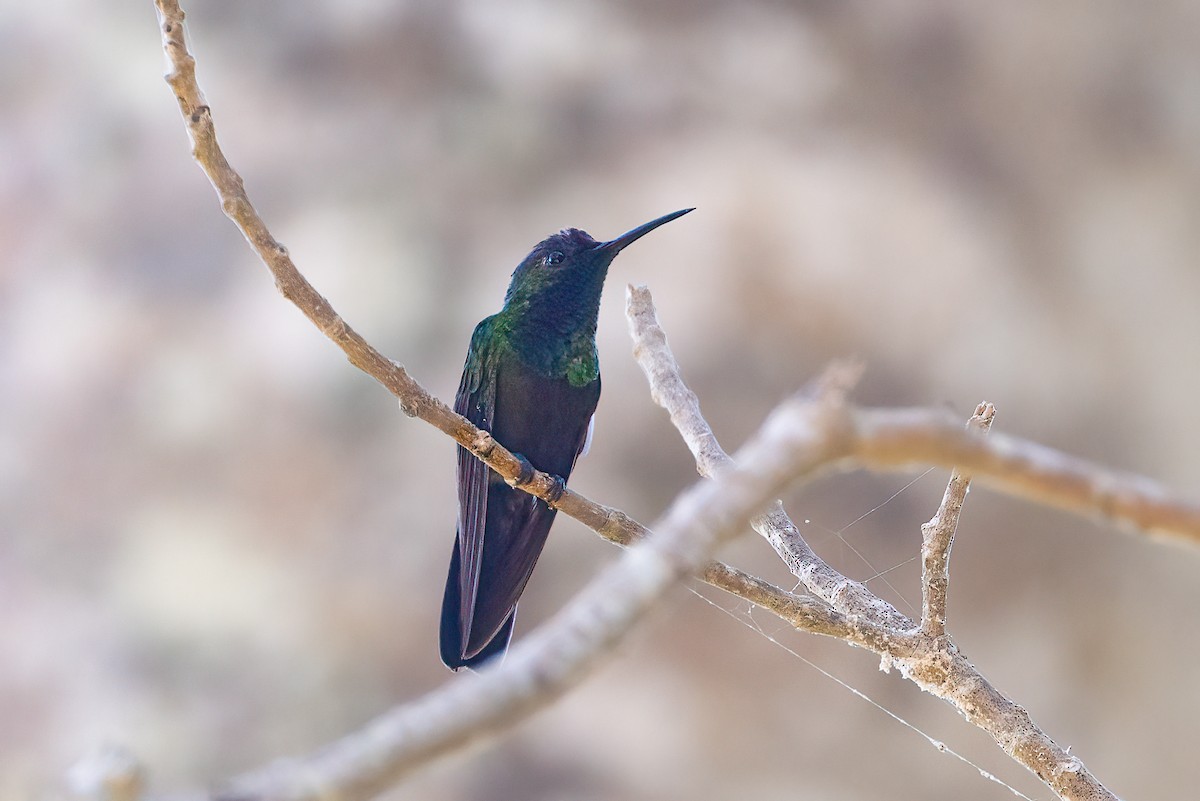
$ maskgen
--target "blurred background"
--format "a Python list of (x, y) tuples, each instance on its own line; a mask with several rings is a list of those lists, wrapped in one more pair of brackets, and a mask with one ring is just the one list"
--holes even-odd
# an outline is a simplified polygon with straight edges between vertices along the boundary
[[(684, 205), (699, 211), (639, 242), (615, 263), (599, 320), (604, 387), (593, 446), (571, 485), (650, 523), (696, 473), (633, 362), (622, 312), (624, 282), (649, 283), (675, 350), (719, 437), (733, 451), (771, 408), (836, 357), (860, 356), (868, 369), (856, 397), (867, 404), (945, 406), (965, 418), (985, 398), (998, 406), (997, 428), (1155, 479), (1197, 498), (1200, 314), (1200, 6), (1194, 3), (883, 3), (284, 0), (192, 0), (188, 34), (224, 148), (277, 237), (347, 320), (443, 399), (452, 399), (472, 325), (498, 308), (512, 268), (539, 238), (570, 225), (605, 238)], [(396, 703), (455, 680), (437, 661), (436, 624), (455, 518), (453, 446), (359, 372), (276, 292), (194, 164), (164, 69), (152, 3), (0, 3), (0, 797), (61, 798), (67, 766), (100, 743), (122, 743), (146, 762), (155, 790), (193, 787), (330, 740)], [(845, 645), (794, 632), (704, 588), (732, 617), (682, 589), (592, 679), (503, 740), (427, 769), (390, 795), (396, 799), (721, 799), (792, 794), (811, 799), (1002, 799), (1012, 797), (762, 636), (747, 621), (1038, 800), (1051, 794), (951, 710)], [(1199, 734), (1200, 555), (976, 489), (967, 505), (952, 562), (951, 631), (968, 657), (1115, 792), (1129, 798), (1188, 796)], [(918, 604), (918, 527), (933, 514), (947, 474), (910, 475), (829, 477), (784, 499), (818, 551), (907, 611)], [(517, 637), (552, 614), (617, 552), (573, 521), (560, 519), (523, 602)], [(762, 541), (747, 535), (722, 557), (790, 587), (790, 578)]]

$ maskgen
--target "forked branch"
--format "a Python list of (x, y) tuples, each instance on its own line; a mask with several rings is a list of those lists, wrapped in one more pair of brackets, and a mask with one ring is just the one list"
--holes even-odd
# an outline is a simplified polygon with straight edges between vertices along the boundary
[[(971, 476), (955, 468), (952, 473), (939, 508), (932, 519), (922, 527), (922, 610), (921, 633), (935, 638), (945, 633), (950, 551), (971, 480)], [(992, 404), (980, 403), (967, 425), (985, 434), (989, 431), (995, 416), (995, 409)]]

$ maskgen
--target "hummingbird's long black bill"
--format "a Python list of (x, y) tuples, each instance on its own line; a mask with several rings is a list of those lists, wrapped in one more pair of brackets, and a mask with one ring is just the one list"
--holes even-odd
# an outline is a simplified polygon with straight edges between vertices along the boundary
[(667, 214), (637, 227), (612, 240), (598, 244), (595, 249), (608, 251), (614, 256), (630, 244), (658, 227), (676, 219), (694, 210), (694, 208), (688, 208)]

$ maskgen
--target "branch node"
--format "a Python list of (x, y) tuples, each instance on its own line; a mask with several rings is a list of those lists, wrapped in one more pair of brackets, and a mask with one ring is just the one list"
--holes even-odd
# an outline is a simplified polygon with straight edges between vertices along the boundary
[(844, 405), (849, 394), (858, 383), (865, 369), (865, 365), (861, 360), (851, 359), (839, 359), (830, 363), (817, 378), (800, 390), (800, 397), (818, 401), (829, 406), (835, 407)]
[(402, 395), (398, 397), (398, 402), (400, 410), (408, 417), (413, 418), (420, 416), (420, 405), (418, 399), (413, 396)]
[(631, 518), (621, 510), (613, 508), (608, 508), (605, 515), (605, 521), (598, 530), (599, 533), (609, 539), (613, 539), (618, 533), (629, 529), (632, 522)]
[(223, 213), (231, 219), (235, 221), (240, 219), (249, 212), (252, 211), (252, 207), (245, 196), (240, 177), (234, 185), (235, 187), (234, 192), (223, 199), (221, 204)]
[(346, 336), (348, 327), (343, 318), (339, 315), (335, 314), (332, 320), (327, 324), (321, 327), (322, 333), (327, 337), (335, 342), (339, 342)]
[(996, 412), (995, 406), (988, 402), (981, 402), (976, 409), (968, 424), (972, 428), (986, 432), (990, 428), (995, 416)]
[(497, 443), (493, 436), (486, 430), (478, 429), (470, 444), (470, 449), (472, 453), (481, 458), (486, 459), (490, 458), (494, 451)]

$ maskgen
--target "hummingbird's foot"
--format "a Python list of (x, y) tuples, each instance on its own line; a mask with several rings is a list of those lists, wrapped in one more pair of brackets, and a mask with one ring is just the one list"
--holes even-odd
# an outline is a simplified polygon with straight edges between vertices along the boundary
[(554, 482), (545, 501), (548, 506), (553, 509), (557, 509), (557, 504), (564, 494), (566, 490), (566, 485), (564, 479), (557, 475), (552, 475)]
[(513, 455), (519, 463), (519, 471), (518, 476), (508, 482), (511, 486), (518, 487), (526, 485), (533, 479), (535, 473), (535, 469), (525, 456), (519, 453), (514, 452)]
[[(514, 452), (513, 456), (519, 461), (519, 473), (514, 479), (507, 481), (511, 486), (520, 487), (527, 485), (533, 480), (536, 470), (523, 454)], [(566, 485), (564, 479), (560, 476), (551, 474), (553, 483), (544, 502), (552, 508), (557, 508), (557, 504), (566, 491)]]

